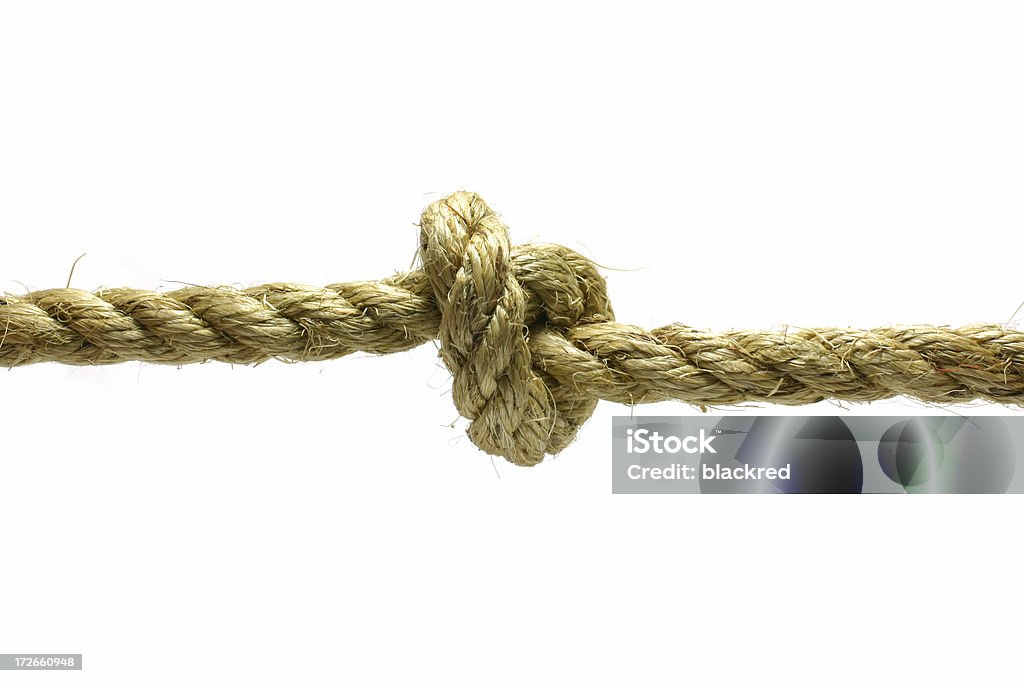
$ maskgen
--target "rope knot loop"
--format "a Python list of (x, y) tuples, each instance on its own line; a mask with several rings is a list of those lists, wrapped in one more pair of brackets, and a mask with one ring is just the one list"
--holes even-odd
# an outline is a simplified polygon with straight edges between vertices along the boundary
[(440, 355), (453, 376), (453, 400), (460, 414), (471, 421), (467, 434), (479, 448), (520, 465), (533, 465), (568, 445), (596, 406), (596, 400), (584, 397), (565, 384), (554, 381), (531, 361), (530, 341), (532, 332), (557, 333), (585, 320), (612, 320), (604, 280), (590, 261), (572, 250), (554, 245), (529, 245), (512, 248), (507, 227), (476, 193), (457, 192), (426, 207), (421, 217), (420, 259), (440, 311)]

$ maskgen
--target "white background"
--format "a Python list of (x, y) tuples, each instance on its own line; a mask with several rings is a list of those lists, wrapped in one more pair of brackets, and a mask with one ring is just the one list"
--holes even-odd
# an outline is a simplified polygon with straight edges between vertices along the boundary
[[(64, 285), (76, 256), (73, 286), (175, 288), (177, 281), (220, 285), (289, 280), (315, 284), (381, 277), (411, 266), (421, 206), (457, 188), (477, 190), (509, 221), (515, 239), (568, 244), (602, 263), (619, 319), (648, 327), (678, 321), (709, 328), (1009, 321), (1020, 303), (1024, 165), (1024, 15), (1015, 3), (516, 3), (493, 9), (482, 4), (138, 3), (8, 3), (0, 4), (0, 288), (13, 292)], [(450, 401), (448, 378), (431, 344), (405, 354), (302, 365), (76, 368), (34, 365), (0, 375), (0, 651), (85, 653), (85, 672), (31, 675), (41, 680), (672, 680), (784, 675), (804, 680), (1013, 678), (1021, 604), (1018, 497), (613, 497), (610, 493), (610, 419), (630, 409), (605, 403), (565, 454), (534, 469), (519, 469), (474, 450)], [(935, 412), (905, 400), (870, 406), (745, 407), (753, 413)], [(637, 407), (641, 414), (695, 414), (686, 404)], [(1011, 413), (984, 405), (959, 412)]]

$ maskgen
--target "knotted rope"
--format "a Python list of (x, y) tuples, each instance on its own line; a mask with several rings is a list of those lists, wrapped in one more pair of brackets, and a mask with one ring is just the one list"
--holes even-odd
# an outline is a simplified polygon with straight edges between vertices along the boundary
[(249, 365), (272, 358), (301, 361), (337, 358), (358, 351), (381, 354), (407, 350), (430, 340), (440, 339), (440, 355), (453, 375), (453, 399), (460, 414), (471, 421), (468, 434), (477, 447), (521, 465), (532, 465), (567, 446), (601, 399), (627, 404), (677, 400), (702, 406), (757, 401), (794, 405), (830, 399), (867, 402), (903, 394), (926, 402), (953, 403), (978, 399), (1024, 406), (1024, 333), (1000, 325), (984, 324), (961, 327), (888, 327), (866, 330), (826, 328), (782, 332), (737, 331), (715, 334), (676, 323), (650, 331), (615, 322), (603, 279), (592, 261), (558, 244), (511, 246), (507, 227), (476, 193), (458, 192), (425, 208), (421, 219), (420, 268), (382, 280), (334, 284), (321, 288), (282, 283), (247, 288), (191, 287), (165, 292), (120, 288), (88, 292), (67, 287), (0, 297), (0, 367), (51, 361), (79, 366), (137, 361), (178, 365), (213, 360)]

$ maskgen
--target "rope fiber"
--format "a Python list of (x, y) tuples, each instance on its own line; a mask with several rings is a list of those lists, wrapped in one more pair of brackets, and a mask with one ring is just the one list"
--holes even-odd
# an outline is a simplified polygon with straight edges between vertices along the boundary
[(703, 406), (756, 401), (795, 405), (825, 400), (871, 401), (902, 395), (931, 403), (959, 403), (977, 399), (1024, 406), (1024, 333), (1002, 325), (982, 324), (958, 328), (917, 326), (859, 329), (831, 328), (713, 333), (674, 323), (651, 331), (615, 322), (604, 279), (590, 260), (563, 246), (539, 244), (511, 246), (507, 227), (476, 193), (457, 192), (426, 207), (420, 221), (420, 268), (381, 280), (334, 284), (323, 287), (278, 283), (247, 288), (191, 287), (165, 292), (120, 288), (90, 292), (66, 287), (0, 297), (0, 366), (12, 367), (41, 362), (94, 365), (133, 361), (180, 365), (211, 360), (248, 365), (274, 358), (295, 361), (327, 360), (356, 352), (383, 354), (404, 351), (431, 340), (440, 340), (440, 355), (453, 376), (453, 399), (460, 414), (470, 421), (469, 436), (480, 449), (520, 465), (533, 465), (568, 446), (601, 399), (631, 405), (672, 399)]

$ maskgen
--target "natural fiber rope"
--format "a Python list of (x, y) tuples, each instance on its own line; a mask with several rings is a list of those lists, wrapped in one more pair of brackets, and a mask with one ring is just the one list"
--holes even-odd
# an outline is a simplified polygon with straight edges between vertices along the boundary
[(901, 395), (939, 404), (979, 399), (1024, 406), (1024, 333), (991, 323), (964, 327), (889, 327), (866, 330), (823, 328), (783, 332), (737, 331), (716, 334), (676, 324), (650, 331), (614, 322), (603, 279), (592, 262), (573, 251), (557, 245), (511, 246), (506, 225), (475, 193), (458, 192), (425, 208), (421, 220), (420, 269), (382, 280), (336, 284), (321, 288), (273, 283), (253, 288), (189, 287), (166, 293), (122, 288), (88, 292), (68, 287), (0, 297), (0, 367), (49, 361), (84, 366), (133, 360), (178, 365), (212, 360), (248, 364), (272, 358), (302, 361), (336, 358), (358, 351), (380, 354), (402, 351), (439, 338), (441, 356), (454, 377), (453, 397), (460, 414), (470, 420), (469, 436), (481, 449), (521, 465), (532, 465), (567, 446), (601, 399), (628, 404), (675, 400), (702, 405), (763, 401), (794, 405), (829, 399), (871, 401)]

